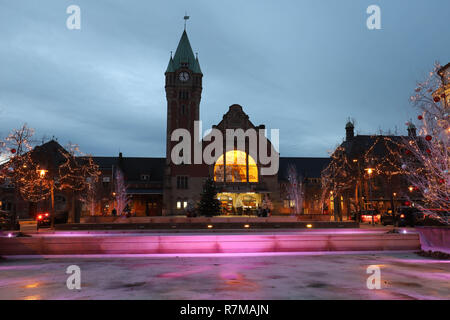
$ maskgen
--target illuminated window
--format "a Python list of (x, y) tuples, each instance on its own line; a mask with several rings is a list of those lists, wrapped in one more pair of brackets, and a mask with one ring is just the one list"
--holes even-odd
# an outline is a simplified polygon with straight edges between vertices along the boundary
[[(226, 166), (224, 166), (224, 159), (224, 155), (221, 155), (218, 159), (215, 164), (214, 171), (214, 180), (218, 182), (224, 182), (224, 175), (225, 177), (224, 167), (226, 168), (226, 182), (247, 182), (247, 155), (245, 152), (238, 150), (232, 150), (225, 153), (226, 161)], [(256, 163), (252, 157), (248, 154), (248, 182), (258, 182), (258, 171)]]
[(186, 208), (188, 203), (187, 201), (183, 201), (183, 208)]
[(177, 201), (177, 205), (176, 203), (177, 206), (177, 209), (181, 209), (181, 201)]

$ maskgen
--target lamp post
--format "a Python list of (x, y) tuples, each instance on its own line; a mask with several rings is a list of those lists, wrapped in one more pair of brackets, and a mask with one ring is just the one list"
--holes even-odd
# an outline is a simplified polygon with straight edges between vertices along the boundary
[[(55, 221), (55, 212), (54, 193), (54, 180), (52, 179), (50, 179), (50, 186), (51, 206), (51, 210), (50, 214), (51, 218), (51, 228), (54, 229)], [(42, 180), (43, 179), (47, 176), (48, 170), (42, 169), (40, 169), (39, 171), (38, 169), (39, 176)]]
[[(369, 183), (369, 197), (368, 201), (372, 201), (372, 193), (371, 180), (371, 176), (373, 172), (373, 170), (372, 168), (368, 168), (364, 170), (366, 170), (369, 176), (368, 185)], [(372, 223), (373, 227), (375, 225), (374, 220), (374, 212), (372, 212)], [(371, 206), (373, 210), (373, 205), (371, 205)]]

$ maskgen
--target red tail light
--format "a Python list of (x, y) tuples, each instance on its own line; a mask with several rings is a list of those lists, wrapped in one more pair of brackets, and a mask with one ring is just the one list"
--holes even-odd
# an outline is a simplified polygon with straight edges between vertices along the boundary
[(37, 220), (42, 220), (43, 218), (43, 216), (41, 214), (37, 216)]
[(405, 216), (406, 215), (402, 214), (401, 213), (400, 218), (405, 218)]
[(49, 217), (49, 213), (45, 213), (45, 217)]

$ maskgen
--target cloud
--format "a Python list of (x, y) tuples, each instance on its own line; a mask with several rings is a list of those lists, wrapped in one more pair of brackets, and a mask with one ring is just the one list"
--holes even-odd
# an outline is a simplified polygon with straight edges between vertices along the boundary
[[(198, 0), (189, 3), (188, 32), (194, 51), (198, 51), (204, 78), (201, 114), (205, 129), (219, 122), (231, 103), (241, 104), (254, 123), (280, 129), (281, 154), (288, 156), (326, 156), (328, 151), (343, 139), (346, 117), (356, 118), (358, 125), (356, 129), (366, 133), (376, 132), (378, 128), (403, 130), (403, 123), (416, 112), (408, 105), (408, 98), (416, 83), (437, 59), (447, 63), (450, 44), (433, 35), (436, 30), (448, 30), (445, 13), (450, 9), (449, 1), (437, 1), (430, 4), (409, 1), (385, 2), (381, 3), (383, 31), (368, 31), (365, 27), (365, 9), (370, 3), (366, 1), (356, 4), (352, 1), (286, 1), (282, 3), (234, 0), (219, 4)], [(69, 141), (79, 144), (84, 152), (100, 155), (116, 155), (120, 149), (127, 156), (165, 156), (166, 105), (164, 87), (164, 74), (170, 52), (175, 50), (183, 28), (185, 1), (78, 1), (82, 17), (81, 31), (69, 31), (65, 26), (66, 8), (72, 1), (41, 1), (23, 0), (3, 2), (0, 12), (0, 60), (2, 64), (0, 76), (0, 123), (2, 135), (25, 122), (36, 129), (37, 135), (57, 136), (63, 144)], [(406, 14), (403, 6), (409, 6)]]

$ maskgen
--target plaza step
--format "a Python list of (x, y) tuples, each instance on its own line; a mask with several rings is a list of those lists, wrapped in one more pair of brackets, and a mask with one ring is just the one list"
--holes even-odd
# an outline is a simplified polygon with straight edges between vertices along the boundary
[(420, 250), (420, 239), (417, 233), (398, 234), (380, 233), (349, 232), (317, 233), (304, 231), (299, 233), (221, 234), (96, 234), (89, 233), (71, 234), (58, 233), (51, 235), (34, 235), (30, 237), (0, 237), (0, 255), (32, 255), (107, 254), (186, 254), (209, 253), (245, 253), (278, 252), (357, 251), (412, 250)]

